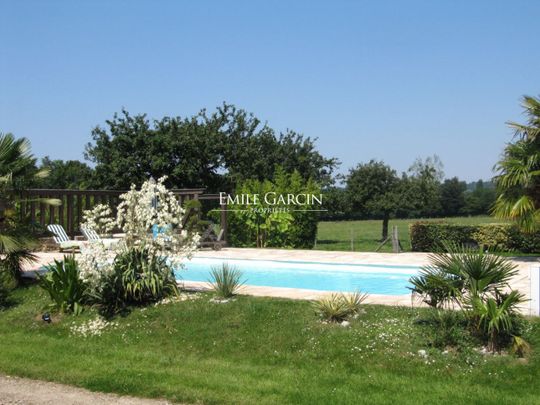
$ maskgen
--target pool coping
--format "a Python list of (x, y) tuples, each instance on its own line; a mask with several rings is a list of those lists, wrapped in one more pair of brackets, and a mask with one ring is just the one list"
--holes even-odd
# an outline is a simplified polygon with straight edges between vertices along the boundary
[[(429, 263), (429, 253), (416, 253), (408, 252), (396, 254), (390, 253), (355, 252), (308, 250), (240, 248), (225, 248), (219, 251), (207, 250), (200, 250), (192, 256), (197, 257), (217, 258), (226, 259), (248, 259), (282, 261), (339, 263), (346, 264), (357, 264), (411, 266), (422, 266)], [(533, 288), (531, 281), (531, 274), (533, 274), (533, 280), (537, 280), (540, 266), (539, 257), (509, 257), (518, 267), (518, 274), (510, 282), (512, 288), (519, 290), (530, 302), (520, 311), (525, 314), (537, 315), (539, 303), (538, 288)], [(257, 296), (263, 296), (280, 298), (312, 300), (336, 292), (277, 287), (244, 286), (242, 293)], [(374, 304), (414, 306), (423, 306), (425, 305), (413, 299), (412, 294), (402, 295), (380, 295), (372, 294), (366, 302)], [(23, 270), (31, 277), (42, 267), (62, 258), (65, 254), (57, 252), (37, 252), (37, 260), (33, 263), (25, 266)], [(203, 282), (183, 282), (186, 287), (200, 288), (209, 283)]]

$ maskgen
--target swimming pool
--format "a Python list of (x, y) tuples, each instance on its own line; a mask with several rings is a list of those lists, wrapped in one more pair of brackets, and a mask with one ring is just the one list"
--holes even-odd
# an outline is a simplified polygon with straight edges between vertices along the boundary
[(358, 290), (372, 294), (397, 295), (409, 294), (409, 278), (418, 273), (419, 268), (414, 266), (373, 265), (287, 261), (232, 259), (202, 258), (199, 257), (185, 263), (185, 268), (175, 271), (175, 275), (178, 280), (205, 282), (210, 281), (210, 272), (213, 267), (219, 267), (225, 262), (244, 273), (242, 279), (246, 285), (293, 288), (327, 291), (334, 291), (353, 292)]

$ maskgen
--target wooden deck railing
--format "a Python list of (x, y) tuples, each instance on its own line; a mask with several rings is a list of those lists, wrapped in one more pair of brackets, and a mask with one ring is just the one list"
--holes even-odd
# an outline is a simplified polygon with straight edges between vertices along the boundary
[[(22, 192), (21, 209), (22, 216), (28, 216), (32, 222), (39, 223), (43, 226), (54, 223), (62, 225), (66, 230), (68, 234), (72, 237), (79, 233), (80, 224), (83, 219), (82, 215), (84, 210), (88, 210), (98, 204), (108, 204), (115, 211), (120, 201), (120, 195), (127, 191), (121, 190), (82, 190), (60, 189), (28, 189)], [(187, 200), (194, 199), (214, 200), (219, 199), (219, 195), (213, 194), (203, 194), (204, 189), (200, 188), (193, 188), (191, 189), (178, 189), (172, 190), (182, 204)], [(45, 198), (52, 198), (57, 199), (61, 202), (58, 206), (43, 204), (36, 200)], [(226, 210), (222, 208), (221, 222), (221, 226), (225, 231), (225, 236), (227, 227), (226, 222)]]

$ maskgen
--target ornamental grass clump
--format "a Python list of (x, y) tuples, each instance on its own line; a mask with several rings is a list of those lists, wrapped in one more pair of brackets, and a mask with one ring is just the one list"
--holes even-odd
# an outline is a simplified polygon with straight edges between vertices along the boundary
[(72, 313), (76, 315), (80, 314), (83, 310), (83, 305), (87, 297), (87, 286), (80, 276), (79, 267), (73, 256), (65, 256), (62, 262), (55, 260), (54, 264), (46, 266), (47, 272), (44, 276), (38, 276), (40, 280), (40, 285), (49, 295), (52, 301), (51, 308), (63, 313)]
[(316, 312), (320, 317), (326, 321), (333, 322), (342, 322), (361, 313), (361, 305), (369, 295), (365, 293), (356, 292), (351, 294), (332, 294), (329, 296), (324, 297), (314, 302), (313, 305)]
[(112, 271), (103, 274), (97, 289), (93, 292), (93, 302), (100, 307), (103, 313), (110, 315), (123, 311), (130, 305), (140, 306), (158, 302), (165, 298), (178, 295), (178, 288), (173, 269), (167, 262), (166, 258), (151, 255), (150, 250), (143, 246), (139, 246), (124, 250), (117, 255), (112, 265)]
[(220, 297), (225, 299), (230, 298), (237, 294), (244, 283), (241, 279), (242, 277), (242, 272), (226, 263), (224, 263), (219, 267), (213, 267), (211, 270), (211, 279), (210, 281), (212, 290)]

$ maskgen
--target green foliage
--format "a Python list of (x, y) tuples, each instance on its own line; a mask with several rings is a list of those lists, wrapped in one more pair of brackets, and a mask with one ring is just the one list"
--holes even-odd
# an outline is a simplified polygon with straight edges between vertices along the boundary
[(466, 346), (467, 342), (471, 340), (471, 337), (467, 329), (467, 320), (460, 311), (440, 309), (434, 309), (428, 313), (427, 321), (430, 325), (430, 335), (431, 345), (437, 348), (442, 349), (450, 347), (460, 348)]
[(6, 271), (4, 264), (1, 260), (0, 262), (0, 308), (8, 305), (10, 301), (10, 297), (11, 291), (15, 288), (17, 284), (10, 271)]
[(506, 146), (502, 158), (496, 166), (497, 174), (495, 180), (499, 194), (494, 207), (493, 212), (498, 218), (515, 220), (520, 227), (528, 232), (536, 231), (540, 225), (540, 175), (540, 116), (540, 98), (524, 96), (522, 106), (528, 118), (528, 122), (524, 124), (510, 122), (509, 126), (515, 131), (516, 140)]
[(474, 225), (459, 225), (442, 222), (424, 222), (420, 221), (412, 224), (409, 227), (412, 251), (422, 251), (426, 252), (439, 250), (441, 247), (441, 242), (445, 241), (450, 244), (470, 245), (475, 243), (471, 236), (476, 228)]
[(411, 289), (414, 295), (420, 296), (424, 302), (431, 307), (439, 308), (455, 298), (457, 292), (461, 291), (463, 284), (462, 278), (452, 273), (448, 273), (441, 269), (428, 267), (420, 269), (419, 275), (413, 276), (409, 280), (413, 287)]
[(529, 356), (532, 350), (531, 346), (526, 340), (519, 336), (513, 336), (512, 339), (512, 344), (510, 350), (511, 353), (518, 356), (519, 357), (523, 358)]
[(448, 253), (430, 254), (430, 264), (422, 268), (421, 275), (411, 278), (413, 292), (422, 296), (424, 301), (430, 305), (440, 307), (446, 304), (457, 305), (469, 321), (472, 331), (479, 334), (487, 340), (490, 350), (494, 351), (509, 343), (511, 336), (520, 334), (516, 327), (519, 323), (517, 307), (525, 301), (522, 294), (516, 291), (506, 293), (500, 292), (510, 288), (509, 281), (518, 274), (517, 266), (506, 258), (461, 246), (445, 244), (445, 249)]
[(230, 211), (228, 217), (228, 226), (229, 242), (233, 246), (312, 248), (317, 234), (318, 213), (309, 209), (321, 209), (321, 207), (312, 203), (300, 206), (279, 203), (274, 205), (266, 201), (264, 197), (268, 192), (271, 198), (282, 196), (304, 194), (314, 194), (319, 197), (320, 189), (317, 184), (310, 180), (305, 181), (298, 172), (287, 173), (278, 166), (273, 181), (246, 180), (238, 188), (235, 195), (259, 195), (258, 201), (253, 204), (233, 204), (229, 206)]
[[(327, 187), (323, 192), (324, 203), (326, 211), (321, 213), (320, 219), (324, 221), (351, 219), (355, 217), (354, 213), (351, 208), (351, 203), (346, 188), (340, 187)], [(361, 215), (357, 216), (361, 218)]]
[(51, 160), (48, 156), (43, 158), (41, 163), (40, 168), (49, 172), (48, 176), (35, 182), (35, 186), (39, 188), (62, 189), (88, 189), (92, 187), (93, 175), (93, 169), (86, 164), (77, 160), (70, 160), (66, 161), (60, 160)]
[(454, 224), (442, 222), (418, 222), (411, 224), (409, 228), (411, 243), (411, 247), (413, 251), (422, 251), (427, 252), (440, 250), (442, 247), (441, 243), (445, 241), (450, 244), (477, 246), (487, 249), (504, 252), (516, 251), (526, 253), (540, 252), (540, 232), (526, 233), (520, 230), (517, 226), (509, 224), (494, 224), (460, 225)]
[(225, 298), (230, 298), (237, 294), (238, 291), (244, 283), (241, 280), (242, 276), (242, 272), (231, 266), (227, 263), (223, 263), (221, 267), (213, 267), (211, 270), (211, 282), (213, 291), (220, 297)]
[(360, 314), (361, 310), (361, 305), (368, 295), (358, 292), (351, 294), (333, 294), (321, 298), (313, 302), (313, 306), (317, 314), (323, 319), (330, 322), (341, 322), (353, 316)]
[(224, 104), (210, 115), (204, 110), (191, 117), (166, 117), (152, 122), (143, 115), (131, 116), (126, 110), (107, 121), (107, 129), (96, 127), (92, 133), (93, 142), (86, 146), (86, 157), (96, 164), (95, 173), (98, 186), (113, 189), (127, 189), (133, 183), (140, 184), (151, 175), (156, 178), (168, 175), (167, 185), (178, 188), (187, 187), (205, 187), (209, 192), (230, 191), (239, 183), (249, 179), (272, 180), (276, 165), (282, 165), (287, 172), (298, 171), (304, 179), (312, 178), (321, 183), (331, 183), (331, 174), (338, 160), (323, 157), (315, 148), (314, 140), (291, 131), (280, 135), (252, 115), (231, 105)]
[(64, 256), (63, 262), (55, 260), (54, 264), (46, 266), (47, 272), (44, 276), (39, 276), (40, 281), (40, 285), (49, 295), (52, 302), (51, 307), (54, 309), (63, 313), (72, 313), (76, 315), (80, 314), (83, 310), (83, 305), (85, 298), (87, 287), (83, 280), (81, 279), (77, 263), (73, 256)]
[[(443, 166), (438, 156), (434, 155), (423, 160), (419, 158), (412, 164), (408, 171), (408, 176), (401, 180), (407, 184), (402, 193), (402, 197), (401, 207), (405, 207), (408, 212), (408, 216), (419, 217), (429, 217), (437, 215), (441, 212), (441, 195), (440, 184), (444, 175), (442, 168)], [(409, 204), (408, 208), (405, 202)]]
[(341, 300), (345, 303), (351, 314), (355, 315), (361, 313), (361, 306), (368, 297), (368, 293), (362, 293), (358, 291), (352, 293), (345, 293), (341, 295)]
[[(183, 229), (185, 229), (189, 234), (196, 233), (202, 234), (211, 222), (203, 219), (201, 214), (202, 206), (201, 202), (197, 199), (190, 199), (183, 202), (183, 207), (185, 211), (185, 220), (183, 225)], [(221, 214), (217, 211), (216, 223), (220, 221), (219, 215)]]
[(353, 210), (364, 215), (371, 214), (383, 218), (382, 239), (386, 239), (388, 232), (388, 221), (405, 203), (404, 195), (405, 189), (396, 172), (386, 164), (372, 160), (366, 164), (360, 164), (355, 168), (351, 170), (346, 178), (347, 190), (351, 206)]
[[(511, 339), (516, 342), (515, 335), (519, 317), (518, 312), (518, 307), (526, 301), (524, 295), (515, 290), (505, 294), (495, 289), (494, 296), (482, 296), (473, 294), (468, 300), (470, 307), (470, 314), (477, 322), (476, 326), (480, 329), (487, 338), (488, 342), (488, 348), (493, 352), (508, 344)], [(515, 351), (522, 355), (526, 346), (523, 339), (518, 336)]]
[(441, 213), (443, 216), (450, 217), (460, 215), (465, 207), (465, 192), (467, 187), (465, 182), (461, 181), (456, 177), (449, 179), (447, 179), (441, 184), (440, 189), (441, 196), (440, 200), (441, 206)]
[(93, 294), (93, 303), (97, 304), (107, 314), (113, 314), (121, 311), (132, 305), (144, 305), (155, 302), (169, 296), (178, 294), (177, 283), (172, 269), (167, 263), (167, 258), (159, 257), (150, 253), (149, 249), (142, 246), (135, 246), (122, 251), (115, 258), (111, 273), (104, 273), (99, 281), (99, 287)]
[[(17, 207), (20, 197), (19, 192), (24, 188), (49, 174), (46, 170), (37, 170), (35, 165), (36, 161), (30, 150), (30, 142), (25, 138), (16, 139), (12, 134), (0, 134), (0, 256), (6, 255), (9, 260), (16, 259), (17, 263), (12, 260), (13, 269), (19, 269), (21, 261), (25, 259), (32, 259), (28, 252), (34, 245), (35, 241), (27, 223), (22, 219)], [(57, 204), (58, 200), (50, 199), (39, 199), (34, 202), (50, 204)]]
[(467, 190), (464, 195), (464, 205), (461, 211), (461, 214), (468, 215), (484, 215), (490, 213), (492, 208), (497, 198), (495, 186), (491, 183), (486, 184), (481, 180), (474, 183), (474, 188), (471, 190)]

